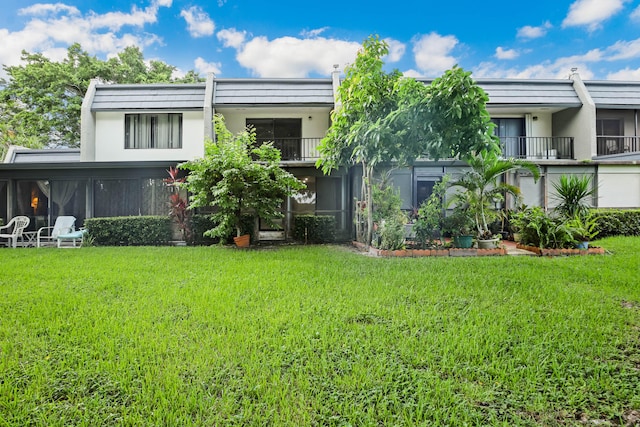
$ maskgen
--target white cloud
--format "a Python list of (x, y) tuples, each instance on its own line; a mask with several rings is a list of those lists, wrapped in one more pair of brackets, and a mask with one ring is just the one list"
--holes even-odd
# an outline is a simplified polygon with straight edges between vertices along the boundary
[(630, 19), (634, 21), (640, 21), (640, 6), (637, 7), (637, 8), (633, 10), (633, 11), (630, 15)]
[(247, 35), (246, 31), (240, 31), (233, 28), (229, 29), (223, 29), (217, 33), (217, 38), (223, 42), (223, 47), (232, 47), (238, 49), (244, 44)]
[(19, 15), (27, 17), (27, 21), (23, 28), (15, 31), (0, 28), (0, 64), (15, 65), (20, 63), (21, 51), (40, 52), (56, 62), (66, 57), (67, 46), (77, 42), (81, 44), (82, 48), (91, 54), (101, 54), (107, 57), (112, 56), (130, 46), (135, 45), (142, 48), (161, 42), (161, 38), (154, 34), (142, 31), (145, 25), (157, 22), (158, 8), (171, 6), (173, 0), (153, 0), (143, 9), (133, 6), (129, 13), (121, 12), (113, 12), (98, 14), (92, 11), (82, 14), (77, 8), (60, 3), (52, 4), (37, 4), (18, 10)]
[(630, 69), (628, 66), (627, 68), (608, 74), (607, 77), (608, 80), (615, 80), (636, 81), (640, 81), (640, 68), (636, 69)]
[(621, 11), (625, 3), (631, 0), (576, 0), (570, 7), (569, 11), (562, 24), (563, 28), (574, 26), (586, 26), (590, 32), (601, 27), (602, 22), (606, 20)]
[(317, 37), (328, 29), (330, 27), (324, 27), (320, 28), (311, 30), (305, 30), (300, 33), (300, 35), (304, 38), (313, 38)]
[(457, 37), (451, 36), (442, 36), (434, 32), (417, 39), (414, 43), (413, 51), (416, 64), (421, 71), (429, 76), (435, 76), (439, 75), (446, 70), (452, 68), (457, 62), (456, 58), (451, 55), (451, 53), (458, 43)]
[(640, 39), (636, 39), (631, 41), (619, 41), (612, 45), (607, 48), (605, 52), (607, 60), (611, 61), (631, 59), (638, 58), (640, 57)]
[[(292, 37), (283, 37), (272, 40), (260, 35), (240, 45), (236, 44), (237, 53), (236, 58), (241, 65), (249, 70), (258, 77), (285, 77), (294, 78), (305, 77), (314, 72), (327, 76), (331, 71), (334, 64), (344, 64), (353, 61), (361, 45), (357, 43), (319, 37), (311, 39), (303, 39)], [(229, 41), (234, 37), (222, 39)]]
[(61, 3), (51, 4), (45, 4), (39, 3), (28, 7), (19, 9), (18, 12), (19, 15), (37, 16), (56, 15), (59, 13), (65, 13), (69, 14), (74, 15), (80, 14), (80, 11), (75, 7), (66, 5)]
[(207, 13), (197, 6), (192, 7), (181, 11), (180, 15), (184, 18), (187, 23), (187, 27), (191, 36), (196, 38), (201, 37), (209, 36), (213, 34), (216, 26)]
[(400, 61), (404, 55), (406, 48), (405, 44), (394, 39), (387, 38), (383, 40), (388, 44), (389, 54), (384, 58), (385, 62), (394, 63)]
[(516, 58), (519, 56), (519, 52), (517, 50), (513, 49), (504, 49), (500, 46), (496, 48), (496, 51), (494, 56), (498, 59), (505, 60), (511, 60)]
[(526, 26), (522, 27), (517, 30), (517, 37), (523, 39), (534, 39), (543, 37), (547, 34), (548, 30), (552, 28), (551, 23), (547, 21), (540, 26), (535, 27), (533, 26)]
[(203, 58), (199, 57), (194, 61), (194, 68), (198, 74), (204, 74), (213, 73), (217, 75), (222, 74), (221, 69), (222, 65), (218, 62), (206, 62)]

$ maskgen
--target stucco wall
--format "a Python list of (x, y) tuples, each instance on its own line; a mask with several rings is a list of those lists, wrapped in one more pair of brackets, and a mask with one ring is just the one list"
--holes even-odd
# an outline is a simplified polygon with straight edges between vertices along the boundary
[(598, 169), (598, 206), (605, 208), (636, 208), (640, 206), (640, 165), (600, 165)]
[[(204, 155), (204, 138), (203, 111), (195, 112), (182, 112), (183, 117), (182, 126), (182, 149), (125, 149), (125, 132), (124, 125), (126, 112), (96, 112), (96, 128), (95, 161), (99, 162), (120, 161), (190, 160)], [(171, 111), (162, 111), (167, 113)]]

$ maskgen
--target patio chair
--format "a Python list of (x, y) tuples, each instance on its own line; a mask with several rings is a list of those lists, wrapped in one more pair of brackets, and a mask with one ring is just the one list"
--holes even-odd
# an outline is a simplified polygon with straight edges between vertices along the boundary
[(40, 228), (37, 233), (37, 248), (47, 245), (54, 245), (59, 235), (70, 233), (75, 231), (75, 224), (76, 218), (72, 216), (58, 216), (53, 226)]
[[(0, 227), (0, 239), (7, 239), (6, 246), (16, 248), (18, 239), (22, 241), (25, 228), (29, 226), (30, 220), (27, 216), (16, 216), (5, 226)], [(6, 232), (2, 233), (2, 230), (6, 230)]]
[[(60, 248), (68, 247), (73, 248), (81, 248), (84, 238), (85, 233), (86, 234), (87, 230), (83, 228), (76, 231), (64, 234), (59, 234), (57, 237), (57, 247)], [(64, 245), (64, 242), (71, 242), (71, 245)]]

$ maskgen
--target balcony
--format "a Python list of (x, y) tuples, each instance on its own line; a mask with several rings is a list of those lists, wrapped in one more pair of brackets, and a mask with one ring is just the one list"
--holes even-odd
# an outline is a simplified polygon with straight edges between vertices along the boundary
[(561, 159), (574, 159), (574, 137), (499, 137), (503, 153), (505, 157), (534, 160)]
[(597, 156), (640, 152), (640, 136), (597, 136)]
[(273, 145), (281, 151), (281, 161), (314, 161), (319, 158), (319, 154), (317, 148), (322, 138), (320, 137), (315, 138), (286, 138), (264, 139), (257, 139), (258, 144), (265, 142), (273, 141)]

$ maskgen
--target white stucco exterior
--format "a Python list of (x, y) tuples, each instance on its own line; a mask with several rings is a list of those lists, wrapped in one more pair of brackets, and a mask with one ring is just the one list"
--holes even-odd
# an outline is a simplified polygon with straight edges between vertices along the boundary
[(96, 117), (95, 134), (95, 162), (133, 161), (182, 160), (190, 160), (204, 155), (204, 128), (203, 123), (204, 115), (203, 111), (194, 111), (190, 112), (177, 112), (182, 114), (182, 149), (125, 149), (125, 112), (95, 112)]
[(599, 165), (597, 178), (598, 182), (598, 206), (604, 208), (637, 208), (640, 204), (640, 164), (638, 165)]

